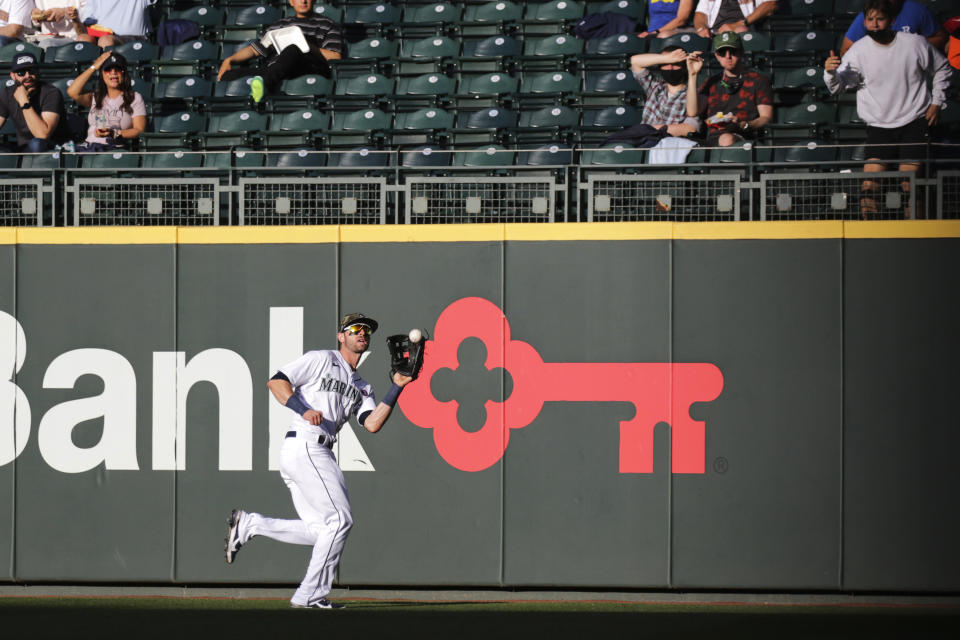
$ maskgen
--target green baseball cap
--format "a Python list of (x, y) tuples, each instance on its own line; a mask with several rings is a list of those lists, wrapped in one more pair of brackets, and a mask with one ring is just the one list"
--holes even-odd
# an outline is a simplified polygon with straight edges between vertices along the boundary
[(716, 35), (713, 40), (713, 47), (715, 51), (721, 48), (729, 48), (742, 49), (742, 39), (738, 33), (731, 31), (726, 31)]

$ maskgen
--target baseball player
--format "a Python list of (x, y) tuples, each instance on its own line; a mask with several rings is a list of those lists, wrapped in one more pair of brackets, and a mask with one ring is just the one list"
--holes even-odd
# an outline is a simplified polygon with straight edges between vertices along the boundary
[(285, 543), (313, 546), (312, 555), (304, 578), (291, 600), (291, 606), (297, 608), (340, 609), (345, 605), (333, 603), (327, 599), (348, 533), (353, 523), (344, 477), (332, 451), (338, 432), (351, 414), (356, 415), (360, 424), (371, 433), (379, 431), (390, 415), (401, 391), (413, 378), (398, 372), (392, 374), (393, 385), (379, 404), (375, 401), (373, 387), (355, 371), (361, 356), (369, 347), (371, 334), (379, 327), (375, 320), (358, 313), (345, 316), (337, 328), (338, 349), (311, 351), (281, 368), (267, 383), (275, 399), (295, 413), (280, 452), (280, 473), (291, 494), (299, 520), (269, 518), (257, 513), (234, 509), (230, 515), (226, 543), (226, 562), (232, 563), (240, 549), (252, 536), (263, 535)]

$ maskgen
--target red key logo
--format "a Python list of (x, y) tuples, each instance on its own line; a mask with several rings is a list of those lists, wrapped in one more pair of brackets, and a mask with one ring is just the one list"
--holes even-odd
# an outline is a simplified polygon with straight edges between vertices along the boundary
[[(493, 303), (480, 297), (458, 299), (443, 311), (437, 321), (433, 337), (425, 346), (424, 365), (417, 382), (408, 385), (398, 402), (408, 420), (421, 427), (433, 429), (436, 448), (445, 461), (462, 471), (481, 471), (500, 461), (509, 443), (510, 430), (526, 427), (536, 418), (546, 401), (629, 401), (637, 408), (634, 418), (620, 422), (620, 473), (653, 473), (654, 427), (661, 421), (672, 426), (672, 469), (674, 473), (705, 473), (705, 423), (693, 420), (688, 413), (692, 403), (716, 400), (723, 387), (723, 374), (711, 363), (545, 363), (531, 344), (511, 339), (510, 328), (504, 313)], [(430, 380), (440, 369), (458, 369), (458, 346), (467, 338), (481, 339), (487, 351), (486, 369), (505, 368), (513, 378), (513, 391), (503, 403), (487, 400), (485, 424), (476, 433), (463, 430), (457, 421), (457, 401), (440, 402), (431, 393)]]

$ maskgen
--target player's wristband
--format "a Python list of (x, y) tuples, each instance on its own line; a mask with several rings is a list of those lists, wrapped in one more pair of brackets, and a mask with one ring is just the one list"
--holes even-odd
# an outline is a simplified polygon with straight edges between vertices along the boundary
[(390, 389), (385, 395), (382, 401), (386, 406), (394, 407), (403, 388), (394, 383)]
[(296, 412), (302, 416), (310, 409), (300, 398), (298, 394), (293, 394), (286, 402), (285, 406)]

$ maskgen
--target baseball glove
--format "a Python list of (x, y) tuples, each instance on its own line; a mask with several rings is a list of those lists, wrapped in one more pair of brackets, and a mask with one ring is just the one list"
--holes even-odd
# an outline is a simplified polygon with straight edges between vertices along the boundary
[(416, 379), (423, 365), (424, 349), (426, 338), (415, 343), (410, 340), (408, 335), (398, 334), (389, 336), (386, 339), (391, 359), (391, 366), (390, 375), (392, 379), (394, 372)]

